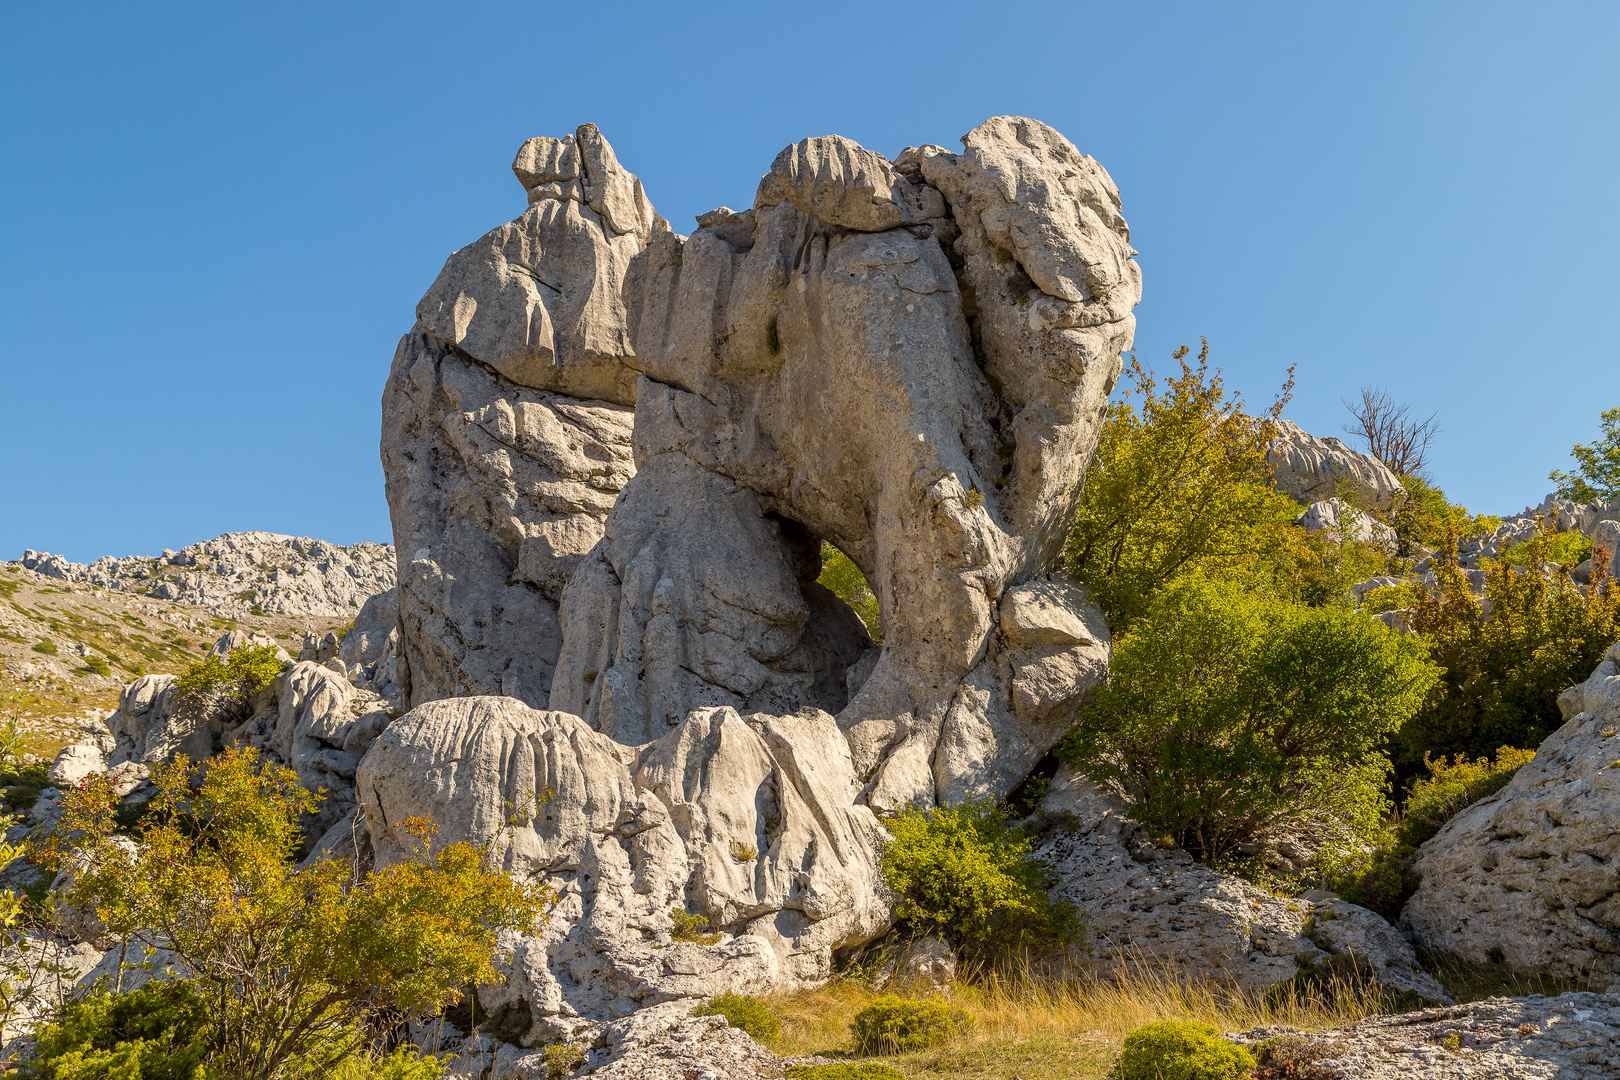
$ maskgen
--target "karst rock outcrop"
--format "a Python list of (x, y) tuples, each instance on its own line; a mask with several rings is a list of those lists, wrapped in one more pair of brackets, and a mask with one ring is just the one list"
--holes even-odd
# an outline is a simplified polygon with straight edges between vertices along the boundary
[[(1098, 164), (1041, 122), (997, 116), (965, 135), (961, 152), (913, 146), (891, 160), (837, 135), (806, 139), (781, 151), (761, 181), (752, 207), (706, 212), (689, 238), (674, 233), (595, 127), (524, 143), (513, 166), (530, 202), (525, 213), (450, 256), (399, 346), (384, 394), (382, 454), (398, 555), (398, 634), (387, 678), (414, 710), (387, 730), (358, 771), (357, 795), (379, 859), (387, 860), (401, 818), (424, 812), (446, 821), (445, 839), (486, 835), (500, 806), (536, 788), (552, 792), (537, 816), (507, 839), (512, 865), (552, 875), (566, 897), (544, 940), (517, 954), (509, 983), (538, 1017), (609, 1016), (677, 995), (824, 977), (833, 952), (865, 941), (888, 925), (872, 849), (881, 816), (904, 806), (1008, 793), (1060, 736), (1107, 668), (1109, 628), (1082, 589), (1052, 576), (1133, 327), (1141, 283), (1116, 187)], [(824, 541), (846, 553), (866, 576), (883, 612), (881, 650), (853, 610), (818, 582)], [(715, 947), (668, 943), (672, 907), (702, 915), (725, 939)]]
[(1620, 767), (1620, 645), (1615, 645), (1586, 682), (1565, 692), (1558, 701), (1566, 719), (1504, 789), (1457, 814), (1419, 851), (1412, 868), (1421, 883), (1402, 911), (1402, 924), (1426, 947), (1478, 963), (1505, 962), (1517, 971), (1607, 984), (1620, 979), (1620, 881), (1614, 870), (1620, 862)]

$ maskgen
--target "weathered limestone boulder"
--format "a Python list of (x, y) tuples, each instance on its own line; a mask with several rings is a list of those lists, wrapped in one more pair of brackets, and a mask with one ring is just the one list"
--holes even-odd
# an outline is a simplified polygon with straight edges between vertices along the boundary
[(1394, 506), (1403, 491), (1398, 476), (1378, 459), (1351, 449), (1336, 437), (1319, 438), (1304, 431), (1290, 420), (1273, 420), (1279, 432), (1266, 451), (1266, 460), (1273, 470), (1272, 485), (1300, 503), (1308, 505), (1351, 492), (1356, 503), (1373, 509), (1386, 510)]
[(93, 745), (79, 744), (65, 747), (58, 753), (47, 773), (47, 780), (54, 786), (61, 788), (76, 786), (87, 777), (106, 771), (107, 763), (100, 749)]
[[(509, 698), (482, 697), (435, 701), (418, 707), (385, 730), (361, 763), (355, 782), (378, 865), (387, 865), (411, 851), (400, 824), (414, 814), (439, 822), (438, 843), (495, 838), (503, 865), (520, 874), (541, 876), (557, 890), (560, 899), (543, 933), (507, 940), (512, 952), (505, 985), (479, 990), (485, 1009), (528, 1008), (536, 1021), (525, 1042), (566, 1037), (582, 1022), (605, 1021), (663, 1001), (819, 981), (831, 974), (832, 951), (867, 940), (888, 925), (888, 909), (877, 895), (874, 846), (878, 825), (870, 810), (853, 804), (859, 785), (849, 750), (831, 716), (810, 709), (790, 716), (740, 715), (728, 708), (700, 709), (659, 741), (634, 748), (613, 740), (573, 714), (532, 710)], [(713, 945), (671, 940), (672, 909), (702, 914), (722, 937)], [(525, 820), (509, 826), (515, 809)]]
[(1402, 924), (1423, 946), (1476, 962), (1505, 962), (1518, 971), (1565, 978), (1614, 979), (1620, 976), (1620, 844), (1620, 770), (1613, 766), (1620, 757), (1620, 645), (1614, 646), (1587, 682), (1562, 694), (1559, 704), (1567, 719), (1504, 789), (1459, 813), (1420, 849), (1412, 868), (1422, 882), (1402, 913)]
[(1447, 1004), (1451, 1000), (1442, 987), (1418, 967), (1411, 945), (1378, 914), (1324, 894), (1323, 899), (1284, 898), (1194, 862), (1186, 852), (1155, 848), (1142, 826), (1126, 815), (1124, 806), (1074, 772), (1063, 769), (1040, 807), (1047, 828), (1031, 851), (1050, 866), (1056, 880), (1051, 893), (1073, 903), (1085, 914), (1084, 941), (1072, 962), (1106, 979), (1122, 969), (1172, 975), (1186, 980), (1230, 983), (1250, 991), (1262, 991), (1343, 954), (1354, 954), (1389, 990)]
[(367, 599), (361, 607), (351, 628), (341, 641), (337, 654), (354, 677), (362, 680), (368, 678), (385, 651), (389, 636), (396, 631), (398, 620), (398, 605), (397, 588), (390, 588)]

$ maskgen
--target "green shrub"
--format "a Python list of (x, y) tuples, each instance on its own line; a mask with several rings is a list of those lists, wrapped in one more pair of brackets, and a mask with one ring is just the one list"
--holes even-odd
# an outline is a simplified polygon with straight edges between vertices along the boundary
[[(1246, 574), (1271, 565), (1274, 554), (1304, 535), (1293, 523), (1300, 508), (1265, 483), (1270, 472), (1264, 453), (1275, 429), (1243, 414), (1241, 397), (1225, 390), (1219, 371), (1209, 371), (1207, 341), (1193, 366), (1184, 347), (1175, 353), (1182, 374), (1168, 378), (1161, 392), (1151, 371), (1132, 358), (1125, 373), (1131, 385), (1110, 408), (1067, 547), (1068, 569), (1090, 588), (1117, 635), (1146, 610), (1156, 590), (1186, 572)], [(1277, 417), (1289, 393), (1291, 379), (1266, 419)]]
[(1464, 539), (1492, 531), (1501, 524), (1501, 518), (1489, 515), (1473, 515), (1463, 506), (1450, 502), (1442, 490), (1421, 477), (1408, 475), (1401, 478), (1405, 496), (1396, 506), (1390, 517), (1390, 524), (1395, 527), (1400, 555), (1411, 555), (1414, 548), (1420, 546), (1429, 550), (1442, 549), (1449, 540)]
[(48, 655), (57, 655), (59, 651), (58, 647), (54, 641), (49, 639), (41, 639), (32, 646), (33, 651)]
[(893, 1054), (925, 1049), (970, 1031), (972, 1021), (963, 1011), (934, 1000), (912, 1000), (886, 995), (877, 999), (854, 1016), (851, 1026), (858, 1054)]
[(1437, 834), (1446, 821), (1465, 808), (1504, 788), (1522, 767), (1535, 758), (1535, 751), (1504, 746), (1498, 749), (1493, 759), (1480, 758), (1473, 760), (1460, 757), (1453, 763), (1444, 757), (1432, 759), (1426, 754), (1424, 763), (1430, 775), (1415, 780), (1403, 807), (1398, 836), (1402, 842), (1415, 848)]
[(1403, 725), (1391, 746), (1399, 784), (1403, 785), (1423, 769), (1426, 756), (1483, 758), (1499, 746), (1536, 747), (1563, 722), (1556, 698), (1565, 688), (1585, 680), (1620, 634), (1620, 585), (1604, 578), (1609, 556), (1601, 549), (1593, 555), (1593, 589), (1583, 589), (1549, 562), (1554, 535), (1543, 531), (1512, 550), (1524, 552), (1521, 567), (1498, 564), (1487, 571), (1485, 592), (1490, 604), (1490, 616), (1470, 591), (1467, 578), (1448, 557), (1436, 559), (1436, 588), (1419, 596), (1410, 623), (1429, 642), (1431, 659), (1445, 669), (1441, 683), (1432, 699)]
[[(1544, 550), (1541, 554), (1543, 559), (1562, 568), (1575, 568), (1594, 554), (1595, 547), (1592, 541), (1577, 531), (1549, 534)], [(1500, 564), (1510, 566), (1527, 566), (1532, 557), (1532, 549), (1525, 543), (1518, 543), (1500, 552), (1495, 560)]]
[(106, 677), (112, 674), (110, 666), (105, 659), (97, 656), (91, 656), (86, 659), (85, 666), (86, 670), (95, 675)]
[(189, 666), (179, 675), (174, 691), (177, 704), (183, 709), (238, 714), (246, 710), (252, 696), (271, 683), (286, 666), (277, 658), (275, 646), (263, 645), (232, 650), (223, 658), (213, 654)]
[(563, 1080), (585, 1063), (586, 1057), (584, 1044), (558, 1043), (545, 1047), (542, 1052), (542, 1059), (545, 1063), (547, 1080)]
[(817, 581), (852, 607), (865, 625), (874, 642), (881, 648), (883, 637), (879, 604), (861, 570), (842, 551), (824, 541), (821, 546), (822, 569)]
[(41, 1080), (197, 1080), (211, 1075), (203, 1064), (210, 1054), (206, 1008), (194, 984), (188, 980), (154, 979), (132, 992), (116, 995), (101, 987), (64, 1006), (58, 1019), (44, 1027), (38, 1036), (36, 1058), (25, 1067), (24, 1076)]
[(1115, 1080), (1245, 1080), (1256, 1067), (1255, 1058), (1247, 1049), (1222, 1039), (1212, 1025), (1189, 1022), (1168, 1021), (1144, 1025), (1126, 1035), (1120, 1058), (1110, 1076)]
[(703, 915), (690, 913), (681, 908), (672, 908), (671, 913), (674, 926), (670, 934), (673, 940), (711, 946), (720, 940), (720, 934), (708, 932), (709, 920)]
[(1576, 444), (1571, 451), (1578, 466), (1574, 474), (1553, 469), (1548, 478), (1558, 483), (1558, 496), (1581, 502), (1616, 499), (1620, 494), (1620, 407), (1603, 410), (1599, 421), (1603, 436), (1601, 441), (1591, 444)]
[(785, 1074), (793, 1080), (907, 1080), (903, 1074), (889, 1066), (874, 1062), (865, 1062), (856, 1064), (806, 1065), (789, 1066)]
[(1077, 939), (1080, 928), (1079, 914), (1068, 902), (1052, 899), (1046, 887), (1047, 870), (1028, 855), (1029, 842), (1007, 824), (991, 800), (966, 800), (955, 805), (924, 810), (912, 806), (886, 825), (892, 839), (881, 852), (881, 876), (897, 898), (895, 918), (917, 932), (941, 936), (969, 958), (983, 962), (992, 961), (1018, 949), (1061, 948)]
[(1416, 581), (1406, 580), (1390, 586), (1380, 586), (1365, 593), (1363, 597), (1363, 607), (1369, 613), (1379, 613), (1396, 610), (1412, 608), (1416, 603), (1419, 590)]
[(1377, 837), (1386, 809), (1383, 789), (1389, 765), (1380, 748), (1386, 737), (1418, 709), (1438, 676), (1417, 639), (1399, 636), (1369, 616), (1334, 607), (1312, 608), (1195, 575), (1167, 586), (1134, 628), (1116, 640), (1110, 675), (1094, 706), (1059, 746), (1059, 755), (1095, 780), (1125, 794), (1154, 835), (1167, 835), (1198, 857), (1218, 863), (1285, 828), (1311, 827), (1318, 845), (1365, 843)]
[(782, 1021), (757, 998), (728, 992), (711, 998), (708, 1003), (693, 1012), (692, 1016), (724, 1016), (731, 1026), (741, 1030), (756, 1040), (765, 1041), (775, 1038), (780, 1032)]

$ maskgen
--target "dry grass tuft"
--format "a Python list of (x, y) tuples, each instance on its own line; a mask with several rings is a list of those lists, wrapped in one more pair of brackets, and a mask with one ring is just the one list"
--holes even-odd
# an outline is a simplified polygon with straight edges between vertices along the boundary
[[(880, 1059), (915, 1080), (951, 1077), (1038, 1080), (1103, 1077), (1113, 1065), (1124, 1034), (1146, 1023), (1165, 1020), (1199, 1021), (1228, 1033), (1267, 1024), (1285, 1024), (1305, 1029), (1321, 1029), (1350, 1023), (1395, 1006), (1374, 988), (1347, 984), (1305, 991), (1302, 997), (1275, 996), (1269, 1004), (1262, 995), (1240, 993), (1213, 984), (1188, 984), (1162, 972), (1128, 971), (1109, 981), (1087, 978), (1054, 979), (1026, 973), (1010, 977), (992, 975), (958, 983), (943, 993), (973, 1019), (972, 1031), (943, 1047)], [(783, 1019), (782, 1033), (770, 1046), (783, 1056), (817, 1055), (853, 1059), (849, 1019), (882, 993), (863, 982), (844, 978), (819, 989), (772, 997), (767, 1004)]]

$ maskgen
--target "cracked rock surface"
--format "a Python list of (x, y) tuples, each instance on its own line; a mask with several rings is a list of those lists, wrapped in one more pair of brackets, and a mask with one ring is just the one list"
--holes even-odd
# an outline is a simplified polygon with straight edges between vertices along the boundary
[(1402, 912), (1402, 924), (1426, 947), (1476, 962), (1505, 962), (1516, 970), (1565, 978), (1595, 979), (1600, 986), (1620, 975), (1620, 767), (1620, 646), (1616, 644), (1586, 682), (1565, 692), (1558, 701), (1566, 720), (1504, 789), (1459, 813), (1421, 847), (1412, 867), (1421, 884)]

